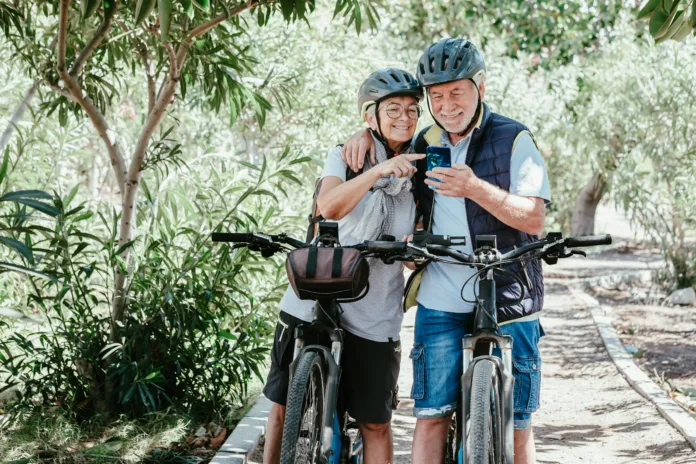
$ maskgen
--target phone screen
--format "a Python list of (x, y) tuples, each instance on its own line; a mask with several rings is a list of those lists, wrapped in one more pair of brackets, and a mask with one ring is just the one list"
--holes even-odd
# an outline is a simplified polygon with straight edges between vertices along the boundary
[[(427, 170), (430, 171), (437, 167), (451, 167), (451, 150), (449, 147), (437, 146), (427, 146), (426, 152)], [(429, 186), (432, 189), (437, 190), (437, 187)], [(439, 181), (438, 179), (428, 178), (434, 181)]]

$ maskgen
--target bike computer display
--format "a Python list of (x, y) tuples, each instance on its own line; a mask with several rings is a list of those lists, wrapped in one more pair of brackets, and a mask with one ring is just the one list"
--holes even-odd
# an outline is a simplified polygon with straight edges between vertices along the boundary
[(475, 245), (476, 249), (480, 249), (484, 247), (492, 249), (497, 249), (497, 241), (495, 235), (477, 235), (475, 238)]
[(327, 221), (320, 221), (319, 224), (319, 230), (318, 234), (320, 242), (325, 245), (339, 244), (339, 230), (337, 222)]

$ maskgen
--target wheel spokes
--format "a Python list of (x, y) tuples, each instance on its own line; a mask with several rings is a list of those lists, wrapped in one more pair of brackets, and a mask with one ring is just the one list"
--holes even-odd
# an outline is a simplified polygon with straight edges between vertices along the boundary
[(296, 448), (296, 456), (295, 463), (302, 463), (311, 464), (317, 461), (320, 451), (319, 428), (315, 426), (320, 419), (320, 410), (319, 401), (322, 401), (317, 395), (319, 388), (316, 373), (310, 374), (310, 380), (303, 404), (303, 413)]

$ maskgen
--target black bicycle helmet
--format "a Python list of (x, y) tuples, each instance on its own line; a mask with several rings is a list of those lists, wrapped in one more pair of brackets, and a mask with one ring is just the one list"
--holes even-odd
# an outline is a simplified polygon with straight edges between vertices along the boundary
[(423, 98), (423, 91), (422, 87), (418, 81), (413, 75), (406, 71), (395, 68), (385, 68), (372, 73), (363, 83), (360, 88), (358, 94), (358, 108), (360, 113), (364, 118), (364, 114), (368, 107), (367, 103), (377, 103), (386, 98), (394, 96), (410, 96), (419, 101)]
[(485, 64), (481, 54), (474, 44), (465, 39), (457, 38), (447, 38), (431, 45), (420, 57), (417, 70), (417, 78), (423, 87), (465, 79), (473, 80), (476, 75), (485, 70)]

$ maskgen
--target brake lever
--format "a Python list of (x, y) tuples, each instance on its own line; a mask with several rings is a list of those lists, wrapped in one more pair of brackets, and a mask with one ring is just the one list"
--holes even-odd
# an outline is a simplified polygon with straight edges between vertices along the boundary
[(559, 258), (568, 258), (574, 255), (579, 255), (584, 257), (588, 257), (585, 251), (572, 249), (563, 248), (557, 252), (546, 254), (542, 258), (545, 262), (550, 265), (556, 265)]

